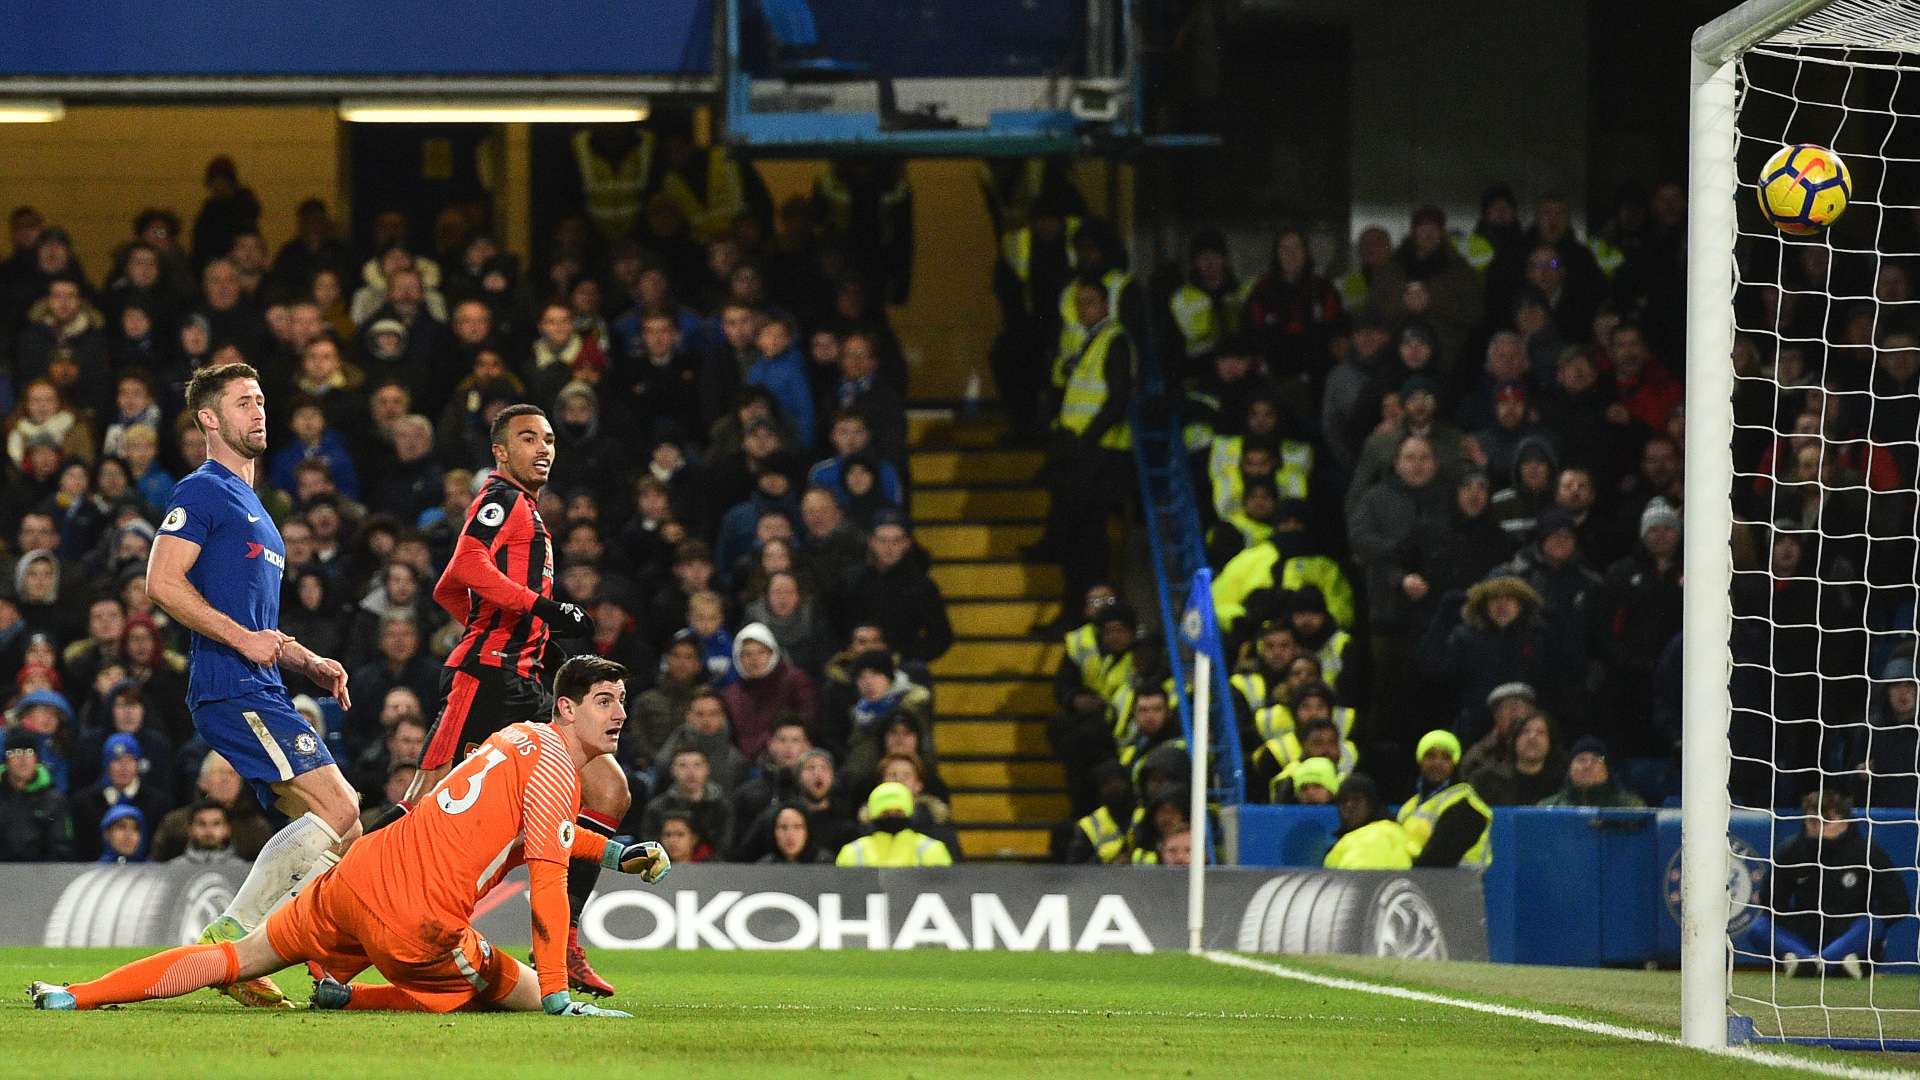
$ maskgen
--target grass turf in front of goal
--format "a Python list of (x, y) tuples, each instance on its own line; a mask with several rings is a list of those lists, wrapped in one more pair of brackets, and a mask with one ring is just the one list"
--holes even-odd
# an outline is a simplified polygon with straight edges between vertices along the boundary
[[(511, 1075), (542, 1080), (640, 1072), (695, 1076), (1249, 1076), (1295, 1067), (1338, 1076), (1642, 1076), (1687, 1071), (1690, 1080), (1755, 1075), (1756, 1063), (1427, 1004), (1301, 983), (1179, 955), (899, 952), (596, 952), (595, 963), (623, 992), (609, 1003), (634, 1011), (635, 1021), (548, 1018), (540, 1015), (265, 1012), (245, 1010), (211, 993), (84, 1014), (36, 1014), (21, 989), (33, 979), (79, 981), (141, 954), (137, 949), (0, 949), (0, 1040), (8, 1049), (8, 1075), (37, 1079), (68, 1076), (405, 1077)], [(1677, 1017), (1678, 977), (1672, 974), (1320, 959), (1291, 967), (1670, 1032)], [(1869, 1067), (1911, 1065), (1913, 1061), (1851, 1054), (1846, 1059)], [(303, 1004), (309, 981), (296, 969), (282, 983)], [(1813, 1060), (1840, 1061), (1839, 1055), (1791, 1051)]]

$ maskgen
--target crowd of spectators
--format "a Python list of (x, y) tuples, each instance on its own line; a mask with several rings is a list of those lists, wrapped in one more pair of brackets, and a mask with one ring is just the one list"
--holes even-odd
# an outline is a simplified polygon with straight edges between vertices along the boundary
[[(205, 439), (182, 409), (182, 385), (203, 364), (245, 360), (260, 371), (269, 409), (269, 448), (256, 484), (286, 543), (281, 629), (350, 670), (351, 711), (289, 674), (296, 703), (322, 733), (372, 816), (405, 792), (438, 703), (439, 665), (462, 629), (430, 596), (488, 467), (491, 419), (518, 401), (545, 408), (557, 433), (557, 460), (537, 506), (554, 535), (555, 593), (588, 609), (597, 628), (590, 647), (634, 671), (619, 754), (635, 795), (625, 832), (665, 842), (674, 859), (828, 861), (865, 833), (869, 790), (895, 780), (912, 794), (911, 827), (958, 854), (932, 744), (930, 662), (952, 641), (944, 603), (906, 516), (905, 365), (883, 303), (906, 295), (897, 213), (910, 194), (900, 173), (844, 165), (774, 212), (751, 166), (693, 145), (682, 125), (662, 132), (651, 172), (623, 171), (629, 186), (587, 183), (588, 212), (560, 222), (539, 265), (526, 266), (460, 207), (425, 222), (380, 212), (363, 244), (346, 237), (320, 199), (297, 207), (298, 232), (274, 253), (260, 234), (261, 203), (224, 156), (205, 168), (206, 199), (187, 230), (172, 208), (141, 209), (113, 251), (78, 252), (66, 230), (26, 205), (8, 215), (10, 254), (0, 265), (0, 405), (8, 454), (0, 497), (0, 674), (6, 678), (6, 771), (0, 782), (0, 860), (251, 858), (269, 833), (266, 817), (230, 767), (197, 738), (185, 705), (185, 632), (146, 597), (146, 557), (174, 482), (205, 459)], [(633, 131), (576, 139), (589, 182), (599, 155), (631, 152)]]
[[(1053, 325), (1070, 323), (1073, 284), (1153, 349), (1169, 382), (1184, 388), (1188, 439), (1252, 801), (1297, 802), (1294, 768), (1314, 756), (1374, 774), (1388, 803), (1417, 790), (1415, 747), (1423, 732), (1445, 728), (1471, 749), (1460, 769), (1490, 803), (1654, 804), (1677, 794), (1681, 669), (1685, 199), (1680, 183), (1623, 187), (1613, 208), (1583, 240), (1565, 198), (1548, 194), (1526, 208), (1504, 184), (1486, 189), (1477, 222), (1455, 229), (1435, 206), (1417, 208), (1404, 235), (1366, 228), (1343, 274), (1320, 271), (1300, 230), (1280, 229), (1252, 278), (1239, 277), (1220, 232), (1194, 232), (1184, 267), (1089, 277), (1077, 269), (1128, 264), (1058, 204), (1008, 251), (1037, 265), (1048, 242), (1066, 290)], [(1920, 342), (1909, 319), (1911, 261), (1876, 256), (1868, 245), (1785, 244), (1756, 233), (1742, 244), (1735, 368), (1734, 795), (1746, 806), (1793, 806), (1824, 770), (1867, 805), (1914, 806), (1915, 449), (1920, 432)], [(1140, 766), (1180, 734), (1141, 720), (1149, 691), (1168, 686), (1164, 644), (1135, 645), (1134, 618), (1106, 585), (1081, 581), (1065, 597), (1069, 611), (1051, 742), (1067, 766), (1077, 828), (1061, 829), (1083, 859), (1102, 821), (1137, 834), (1155, 802)], [(1130, 766), (1134, 782), (1102, 792), (1100, 764)], [(1052, 532), (1029, 555), (1072, 562)], [(1901, 238), (1920, 234), (1920, 217), (1888, 224)], [(1126, 846), (1151, 858), (1151, 830)], [(1026, 317), (1042, 323), (1054, 309), (1028, 303)], [(1920, 250), (1895, 238), (1882, 251)]]
[[(426, 224), (389, 210), (356, 245), (317, 199), (298, 207), (298, 233), (272, 254), (259, 232), (260, 205), (228, 159), (214, 159), (190, 233), (171, 209), (141, 210), (125, 243), (83, 259), (64, 230), (25, 205), (8, 216), (12, 255), (0, 266), (0, 393), (7, 457), (0, 499), (0, 673), (10, 673), (0, 859), (248, 857), (267, 822), (185, 714), (182, 632), (144, 594), (144, 562), (172, 483), (206, 456), (179, 392), (196, 367), (242, 359), (261, 369), (272, 416), (259, 489), (287, 544), (282, 628), (352, 671), (352, 712), (292, 681), (373, 814), (405, 789), (436, 701), (437, 665), (460, 631), (430, 593), (491, 458), (487, 424), (505, 405), (531, 400), (553, 417), (560, 453), (539, 508), (555, 532), (557, 591), (594, 615), (596, 649), (636, 671), (620, 753), (636, 795), (627, 832), (668, 842), (675, 858), (827, 860), (861, 834), (868, 792), (893, 779), (914, 793), (913, 827), (959, 854), (932, 743), (933, 661), (953, 636), (909, 519), (904, 357), (885, 310), (910, 290), (911, 190), (900, 170), (843, 163), (775, 212), (751, 167), (669, 137), (621, 208), (602, 190), (554, 230), (539, 266), (525, 266), (459, 207)], [(1160, 645), (1114, 587), (1104, 518), (1127, 510), (1125, 426), (1143, 363), (1159, 367), (1183, 411), (1253, 801), (1324, 801), (1362, 768), (1388, 803), (1416, 790), (1421, 733), (1446, 728), (1466, 749), (1457, 769), (1492, 803), (1630, 804), (1674, 795), (1679, 730), (1685, 199), (1677, 182), (1630, 188), (1583, 240), (1566, 199), (1489, 187), (1469, 228), (1422, 206), (1402, 237), (1368, 227), (1338, 275), (1317, 269), (1302, 231), (1283, 228), (1242, 278), (1220, 232), (1195, 231), (1184, 265), (1134, 272), (1120, 237), (1052, 165), (983, 171), (1000, 254), (993, 279), (1005, 321), (990, 358), (1015, 442), (1048, 440), (1055, 513), (1031, 557), (1062, 562), (1069, 614), (1040, 631), (1067, 640), (1048, 737), (1066, 770), (1074, 821), (1060, 831), (1061, 857), (1094, 857), (1185, 858), (1185, 761)], [(1744, 250), (1736, 371), (1735, 795), (1751, 805), (1792, 804), (1814, 768), (1856, 777), (1863, 805), (1911, 805), (1920, 749), (1913, 734), (1914, 486), (1920, 359), (1908, 265), (1814, 244)], [(592, 132), (575, 149), (622, 162), (632, 146)], [(1863, 716), (1821, 738), (1806, 719)]]

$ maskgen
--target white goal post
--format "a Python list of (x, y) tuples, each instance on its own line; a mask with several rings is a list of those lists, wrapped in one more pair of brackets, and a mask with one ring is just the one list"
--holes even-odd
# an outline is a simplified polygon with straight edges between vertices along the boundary
[[(1885, 552), (1920, 539), (1912, 520), (1912, 448), (1920, 435), (1891, 422), (1917, 408), (1911, 380), (1885, 355), (1915, 349), (1912, 298), (1878, 276), (1920, 256), (1910, 237), (1920, 233), (1920, 107), (1920, 0), (1749, 0), (1702, 27), (1692, 36), (1688, 199), (1682, 723), (1682, 1040), (1712, 1050), (1755, 1034), (1743, 1012), (1767, 1015), (1772, 1029), (1758, 1038), (1866, 1049), (1920, 1049), (1920, 1004), (1911, 985), (1876, 987), (1880, 924), (1913, 919), (1913, 897), (1896, 918), (1875, 898), (1858, 912), (1867, 944), (1840, 960), (1782, 951), (1785, 922), (1810, 916), (1825, 941), (1824, 916), (1838, 916), (1824, 898), (1773, 907), (1765, 893), (1731, 904), (1730, 880), (1759, 889), (1791, 861), (1738, 846), (1729, 831), (1764, 825), (1775, 843), (1803, 834), (1803, 810), (1784, 802), (1864, 791), (1859, 807), (1843, 814), (1873, 848), (1874, 829), (1920, 823), (1920, 805), (1874, 799), (1874, 781), (1913, 783), (1916, 764), (1897, 769), (1879, 757), (1881, 694), (1912, 679), (1881, 670), (1888, 651), (1910, 658), (1915, 639), (1909, 597), (1903, 621), (1875, 622), (1875, 602), (1920, 578), (1920, 556), (1901, 581), (1823, 558), (1842, 544)], [(1825, 146), (1850, 163), (1852, 219), (1824, 234), (1788, 239), (1756, 219), (1757, 162), (1782, 144)], [(1855, 870), (1871, 887), (1880, 866), (1912, 870), (1917, 845), (1894, 850), (1889, 864), (1829, 859), (1826, 834), (1808, 824), (1797, 867), (1822, 875)], [(1865, 522), (1876, 507), (1892, 507), (1897, 525), (1834, 526), (1846, 498)], [(1799, 582), (1813, 598), (1813, 615), (1791, 618), (1775, 596)], [(1865, 596), (1842, 624), (1827, 605)], [(1767, 446), (1765, 468), (1735, 453), (1741, 447)], [(1736, 938), (1730, 917), (1753, 916), (1753, 931)], [(1832, 426), (1828, 417), (1851, 411), (1866, 419)], [(1782, 471), (1786, 460), (1807, 460), (1809, 473)], [(1755, 659), (1749, 629), (1768, 651)]]

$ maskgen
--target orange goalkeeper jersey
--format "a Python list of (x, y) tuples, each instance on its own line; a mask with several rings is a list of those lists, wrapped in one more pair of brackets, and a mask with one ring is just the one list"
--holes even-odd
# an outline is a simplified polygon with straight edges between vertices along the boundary
[[(397, 933), (432, 947), (454, 939), (469, 922), (476, 905), (510, 870), (524, 862), (534, 865), (536, 891), (552, 869), (559, 872), (564, 913), (564, 872), (574, 846), (581, 787), (565, 735), (548, 723), (516, 723), (492, 735), (445, 777), (405, 818), (354, 843), (333, 872)], [(579, 855), (598, 856), (589, 840)]]

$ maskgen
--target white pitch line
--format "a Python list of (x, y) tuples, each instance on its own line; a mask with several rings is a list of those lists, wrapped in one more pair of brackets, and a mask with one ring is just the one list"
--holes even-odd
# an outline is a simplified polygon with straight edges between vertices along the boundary
[(870, 1005), (854, 1004), (818, 1005), (809, 1003), (785, 1002), (740, 1004), (711, 1002), (666, 1002), (647, 1006), (658, 1011), (736, 1011), (761, 1012), (920, 1014), (1187, 1020), (1257, 1020), (1353, 1023), (1405, 1023), (1404, 1018), (1382, 1017), (1361, 1017), (1333, 1014), (1232, 1010), (1150, 1010), (1119, 1008), (960, 1006)]
[[(1208, 951), (1202, 954), (1208, 961), (1327, 988), (1350, 991), (1455, 1008), (1620, 1039), (1686, 1048), (1676, 1036), (1661, 1032), (1463, 998), (1457, 998), (1431, 992), (1318, 974), (1218, 951)], [(1869, 1069), (1842, 1063), (1803, 1058), (1773, 1051), (1741, 1046), (1706, 1052), (1740, 1059), (1768, 1067), (1796, 1070), (1852, 1080), (1883, 1080), (1890, 1077), (1916, 1077), (1910, 1072)]]

